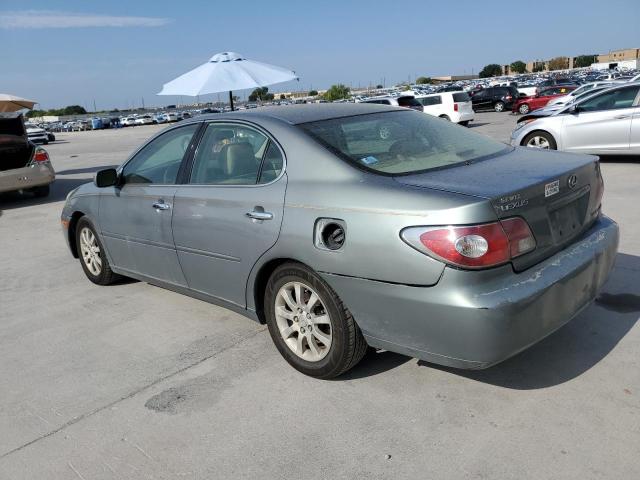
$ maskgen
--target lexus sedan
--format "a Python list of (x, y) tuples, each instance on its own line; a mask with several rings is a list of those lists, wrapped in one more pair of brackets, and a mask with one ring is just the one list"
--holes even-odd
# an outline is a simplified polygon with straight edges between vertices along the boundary
[(617, 250), (618, 225), (601, 213), (603, 183), (597, 158), (507, 146), (456, 125), (410, 109), (361, 103), (293, 105), (200, 116), (170, 127), (144, 144), (119, 168), (99, 171), (93, 182), (70, 192), (61, 215), (64, 237), (90, 281), (104, 286), (124, 275), (226, 307), (267, 326), (278, 351), (296, 369), (315, 378), (332, 378), (357, 365), (369, 345), (445, 365), (469, 369), (486, 368), (515, 354), (558, 329), (591, 303), (610, 273)]
[(515, 146), (525, 146), (546, 149), (561, 150), (570, 152), (596, 154), (633, 155), (640, 155), (640, 82), (617, 85), (580, 99), (558, 110), (540, 110), (521, 117), (511, 135), (511, 144)]

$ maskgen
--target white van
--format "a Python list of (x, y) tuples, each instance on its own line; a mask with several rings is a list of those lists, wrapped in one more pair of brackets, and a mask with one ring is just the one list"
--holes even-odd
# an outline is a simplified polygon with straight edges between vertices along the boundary
[(439, 117), (465, 126), (474, 119), (474, 113), (470, 96), (465, 92), (456, 91), (454, 92), (444, 92), (416, 97), (416, 100), (422, 104), (424, 113)]

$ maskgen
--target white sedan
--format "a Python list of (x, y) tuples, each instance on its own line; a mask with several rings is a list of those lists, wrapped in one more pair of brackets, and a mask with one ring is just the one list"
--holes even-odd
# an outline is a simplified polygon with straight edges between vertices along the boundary
[(556, 111), (544, 110), (535, 111), (520, 118), (511, 136), (511, 145), (567, 151), (578, 153), (619, 155), (640, 155), (640, 82), (621, 84), (586, 97)]

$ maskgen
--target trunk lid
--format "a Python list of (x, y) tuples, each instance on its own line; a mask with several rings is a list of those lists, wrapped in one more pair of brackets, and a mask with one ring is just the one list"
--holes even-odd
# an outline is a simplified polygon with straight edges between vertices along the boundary
[(602, 180), (597, 157), (521, 148), (516, 148), (509, 153), (470, 164), (430, 171), (425, 173), (393, 177), (397, 182), (410, 186), (440, 190), (484, 198), (490, 201), (497, 218), (522, 217), (527, 221), (536, 240), (536, 249), (513, 260), (514, 269), (521, 271), (550, 256), (570, 244), (591, 225), (598, 215), (602, 191)]
[(3, 171), (25, 167), (30, 161), (33, 155), (34, 147), (28, 140), (24, 125), (22, 116), (14, 116), (12, 117), (0, 117), (0, 171)]

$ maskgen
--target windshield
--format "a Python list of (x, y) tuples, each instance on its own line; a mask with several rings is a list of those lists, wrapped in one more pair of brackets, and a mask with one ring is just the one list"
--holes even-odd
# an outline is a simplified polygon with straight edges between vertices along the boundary
[(399, 111), (395, 112), (384, 112), (313, 122), (299, 125), (307, 132), (334, 153), (360, 168), (388, 175), (397, 175), (414, 173), (475, 160), (504, 151), (508, 148), (503, 144), (436, 117), (413, 111)]

